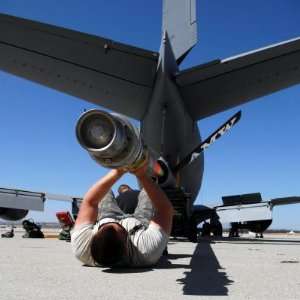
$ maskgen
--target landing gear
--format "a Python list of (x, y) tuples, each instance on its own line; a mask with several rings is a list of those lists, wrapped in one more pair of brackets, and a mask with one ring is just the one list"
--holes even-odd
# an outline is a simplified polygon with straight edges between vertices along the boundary
[(212, 235), (215, 237), (222, 237), (223, 231), (223, 230), (221, 222), (217, 219), (211, 219), (210, 223)]
[(189, 222), (189, 226), (188, 226), (189, 228), (188, 229), (187, 236), (190, 242), (197, 243), (198, 241), (198, 235), (197, 224), (192, 218)]
[(264, 238), (262, 231), (261, 233), (256, 233), (256, 238)]
[(204, 222), (202, 226), (201, 235), (203, 237), (210, 237), (211, 235), (211, 227), (209, 223), (205, 221)]
[[(174, 208), (175, 213), (173, 219), (173, 224), (172, 229), (171, 236), (176, 237), (187, 237), (190, 242), (196, 243), (198, 242), (198, 238), (200, 231), (202, 236), (207, 236), (222, 237), (223, 230), (222, 225), (219, 221), (219, 218), (214, 210), (210, 208), (201, 206), (201, 208), (193, 206), (191, 203), (191, 196), (189, 193), (185, 193), (183, 189), (179, 188), (173, 188), (171, 189), (165, 188), (164, 191), (172, 203)], [(206, 219), (210, 219), (210, 223), (204, 222), (202, 230), (198, 230), (198, 225)]]
[(240, 237), (239, 233), (239, 229), (237, 223), (231, 223), (231, 226), (229, 234), (229, 238), (236, 238)]
[(204, 237), (212, 237), (210, 236), (217, 237), (222, 237), (223, 233), (223, 231), (222, 224), (217, 220), (213, 220), (211, 219), (209, 224), (207, 221), (204, 221), (203, 226), (202, 224), (201, 236)]
[(190, 220), (188, 234), (188, 239), (192, 242), (198, 242), (198, 237), (201, 232), (201, 237), (214, 237), (218, 238), (222, 237), (223, 233), (223, 229), (222, 224), (218, 221), (220, 220), (211, 219), (209, 224), (206, 220), (204, 222), (201, 229), (199, 231), (198, 227), (198, 223), (193, 220)]

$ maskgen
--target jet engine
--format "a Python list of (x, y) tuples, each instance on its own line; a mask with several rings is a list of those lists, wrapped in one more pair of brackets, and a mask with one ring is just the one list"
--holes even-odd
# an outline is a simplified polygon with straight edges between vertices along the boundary
[(0, 218), (5, 220), (14, 221), (20, 220), (24, 218), (28, 213), (28, 210), (21, 209), (7, 208), (0, 207)]
[(137, 128), (133, 126), (129, 120), (125, 116), (114, 113), (109, 113), (104, 111), (93, 109), (82, 114), (79, 119), (76, 126), (76, 135), (80, 144), (90, 155), (95, 161), (104, 167), (109, 168), (118, 168), (122, 167), (130, 169), (134, 169), (143, 163), (147, 158), (149, 163), (149, 174), (156, 179), (161, 186), (169, 186), (175, 184), (174, 177), (166, 161), (147, 148), (144, 144)]

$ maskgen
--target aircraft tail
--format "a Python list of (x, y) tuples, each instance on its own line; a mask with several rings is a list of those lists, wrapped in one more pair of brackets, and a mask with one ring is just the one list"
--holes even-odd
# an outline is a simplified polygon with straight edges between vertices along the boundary
[(163, 26), (162, 30), (164, 37), (166, 32), (169, 38), (171, 46), (177, 62), (179, 64), (197, 42), (197, 29), (196, 6), (196, 0), (163, 0)]

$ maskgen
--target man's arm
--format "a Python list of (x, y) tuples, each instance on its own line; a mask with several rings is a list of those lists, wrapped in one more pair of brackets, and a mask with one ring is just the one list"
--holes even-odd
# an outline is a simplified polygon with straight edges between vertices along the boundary
[(92, 224), (96, 222), (98, 214), (98, 206), (100, 202), (103, 198), (110, 190), (113, 185), (126, 171), (119, 169), (114, 169), (109, 172), (92, 186), (85, 195), (81, 204), (77, 219), (76, 218), (75, 226), (85, 224)]
[(144, 164), (142, 167), (132, 172), (136, 175), (137, 178), (140, 182), (147, 193), (156, 211), (155, 216), (151, 219), (150, 223), (155, 223), (159, 225), (168, 235), (171, 233), (173, 216), (174, 212), (173, 207), (170, 201), (166, 195), (161, 189), (147, 174), (147, 164)]

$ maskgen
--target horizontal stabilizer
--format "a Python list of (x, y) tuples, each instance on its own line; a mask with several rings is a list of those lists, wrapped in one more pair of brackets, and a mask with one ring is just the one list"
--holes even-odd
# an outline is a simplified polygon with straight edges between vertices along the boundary
[(297, 196), (293, 197), (289, 197), (277, 198), (270, 200), (271, 205), (273, 206), (286, 205), (295, 204), (299, 204), (300, 202), (300, 197), (296, 197)]
[(300, 83), (300, 38), (296, 38), (291, 40), (243, 54), (241, 55), (220, 61), (216, 60), (211, 63), (196, 67), (180, 72), (177, 76), (176, 80), (184, 100), (187, 109), (194, 120), (199, 120), (263, 96), (291, 86)]
[(147, 107), (155, 77), (158, 58), (158, 54), (153, 52), (118, 43), (107, 39), (57, 27), (2, 14), (0, 14), (0, 69), (13, 74), (63, 92), (88, 101), (105, 107), (134, 118), (141, 119)]

